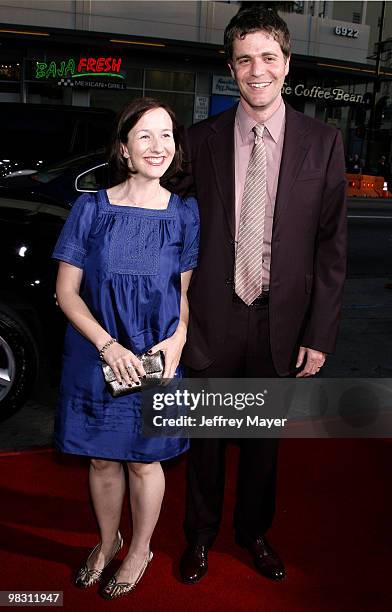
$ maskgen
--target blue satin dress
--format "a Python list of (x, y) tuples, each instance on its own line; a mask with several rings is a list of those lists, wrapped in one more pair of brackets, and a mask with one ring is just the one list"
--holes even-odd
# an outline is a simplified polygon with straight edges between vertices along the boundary
[[(55, 247), (52, 257), (83, 269), (83, 277), (80, 294), (94, 316), (108, 333), (136, 354), (143, 352), (174, 333), (179, 322), (181, 273), (197, 266), (199, 234), (199, 220), (197, 204), (194, 198), (183, 199), (172, 193), (167, 209), (159, 210), (110, 204), (105, 189), (95, 194), (83, 194), (75, 203), (68, 217)], [(148, 462), (169, 459), (187, 450), (189, 443), (185, 438), (144, 438), (141, 433), (140, 392), (114, 399), (107, 390), (97, 349), (69, 323), (66, 332), (62, 374), (55, 426), (55, 446), (64, 452), (106, 459)]]

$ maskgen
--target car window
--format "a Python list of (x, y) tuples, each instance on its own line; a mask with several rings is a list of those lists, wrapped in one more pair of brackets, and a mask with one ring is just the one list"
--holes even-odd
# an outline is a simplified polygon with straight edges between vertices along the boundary
[[(79, 155), (74, 157), (65, 159), (53, 164), (48, 165), (44, 167), (38, 172), (34, 175), (33, 179), (41, 183), (48, 183), (68, 171), (77, 170), (78, 166), (87, 165), (86, 160), (88, 164), (88, 158), (84, 155)], [(91, 165), (93, 165), (95, 160), (91, 160)], [(98, 163), (101, 160), (97, 160)], [(103, 149), (102, 154), (103, 156)]]
[[(86, 153), (89, 149), (88, 140), (87, 127), (86, 123), (79, 119), (76, 123), (76, 128), (72, 145), (72, 150), (75, 154), (82, 153)], [(95, 146), (90, 146), (91, 150), (95, 149)]]
[(24, 156), (34, 159), (47, 159), (55, 145), (56, 155), (65, 156), (72, 153), (72, 144), (75, 134), (75, 119), (69, 115), (65, 117), (58, 113), (54, 112), (49, 116), (43, 111), (39, 113), (24, 114), (20, 113), (7, 113), (2, 122), (2, 131), (0, 149), (0, 155), (9, 158), (21, 156), (21, 142)]
[(107, 164), (103, 164), (88, 171), (78, 176), (75, 183), (76, 190), (80, 192), (95, 192), (100, 189), (105, 188), (109, 186), (109, 173)]
[(99, 122), (99, 120), (92, 121), (92, 120), (85, 124), (87, 132), (87, 136), (88, 150), (93, 151), (99, 149), (101, 149), (103, 145), (108, 145), (110, 142), (112, 134), (112, 125), (108, 123)]

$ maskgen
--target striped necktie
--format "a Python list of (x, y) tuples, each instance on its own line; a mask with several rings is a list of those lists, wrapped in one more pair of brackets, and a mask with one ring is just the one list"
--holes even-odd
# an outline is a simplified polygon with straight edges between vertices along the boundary
[(267, 174), (266, 151), (263, 138), (264, 124), (257, 124), (253, 129), (255, 133), (255, 142), (248, 165), (242, 201), (235, 267), (235, 293), (249, 306), (262, 292), (262, 261), (265, 211), (267, 192)]

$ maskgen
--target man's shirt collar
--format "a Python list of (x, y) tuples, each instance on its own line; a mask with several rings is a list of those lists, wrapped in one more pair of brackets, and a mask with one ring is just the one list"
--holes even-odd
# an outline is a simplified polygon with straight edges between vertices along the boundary
[[(285, 105), (282, 99), (278, 108), (270, 118), (265, 121), (264, 125), (273, 140), (277, 143), (281, 134), (285, 119)], [(254, 127), (258, 123), (246, 112), (240, 100), (236, 114), (236, 120), (239, 130), (243, 145), (249, 142), (249, 137)]]

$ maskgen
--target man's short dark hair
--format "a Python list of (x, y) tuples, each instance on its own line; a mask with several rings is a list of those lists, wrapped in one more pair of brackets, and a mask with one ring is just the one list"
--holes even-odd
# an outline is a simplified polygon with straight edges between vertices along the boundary
[(234, 40), (237, 38), (243, 38), (248, 34), (262, 30), (272, 36), (279, 44), (285, 59), (289, 58), (291, 51), (291, 45), (290, 34), (286, 23), (276, 12), (271, 9), (252, 7), (252, 8), (240, 10), (231, 20), (225, 30), (224, 37), (224, 47), (227, 60), (231, 62), (233, 55)]
[(171, 164), (160, 180), (163, 185), (167, 184), (169, 180), (176, 176), (182, 170), (183, 148), (180, 137), (178, 123), (174, 112), (165, 104), (154, 98), (145, 97), (135, 99), (124, 107), (118, 117), (112, 142), (109, 153), (109, 164), (111, 175), (111, 184), (118, 184), (125, 181), (136, 172), (129, 168), (127, 161), (123, 156), (121, 150), (121, 144), (127, 145), (128, 135), (130, 131), (147, 111), (155, 109), (162, 108), (168, 113), (172, 121), (173, 127), (173, 134), (175, 145), (175, 154)]

